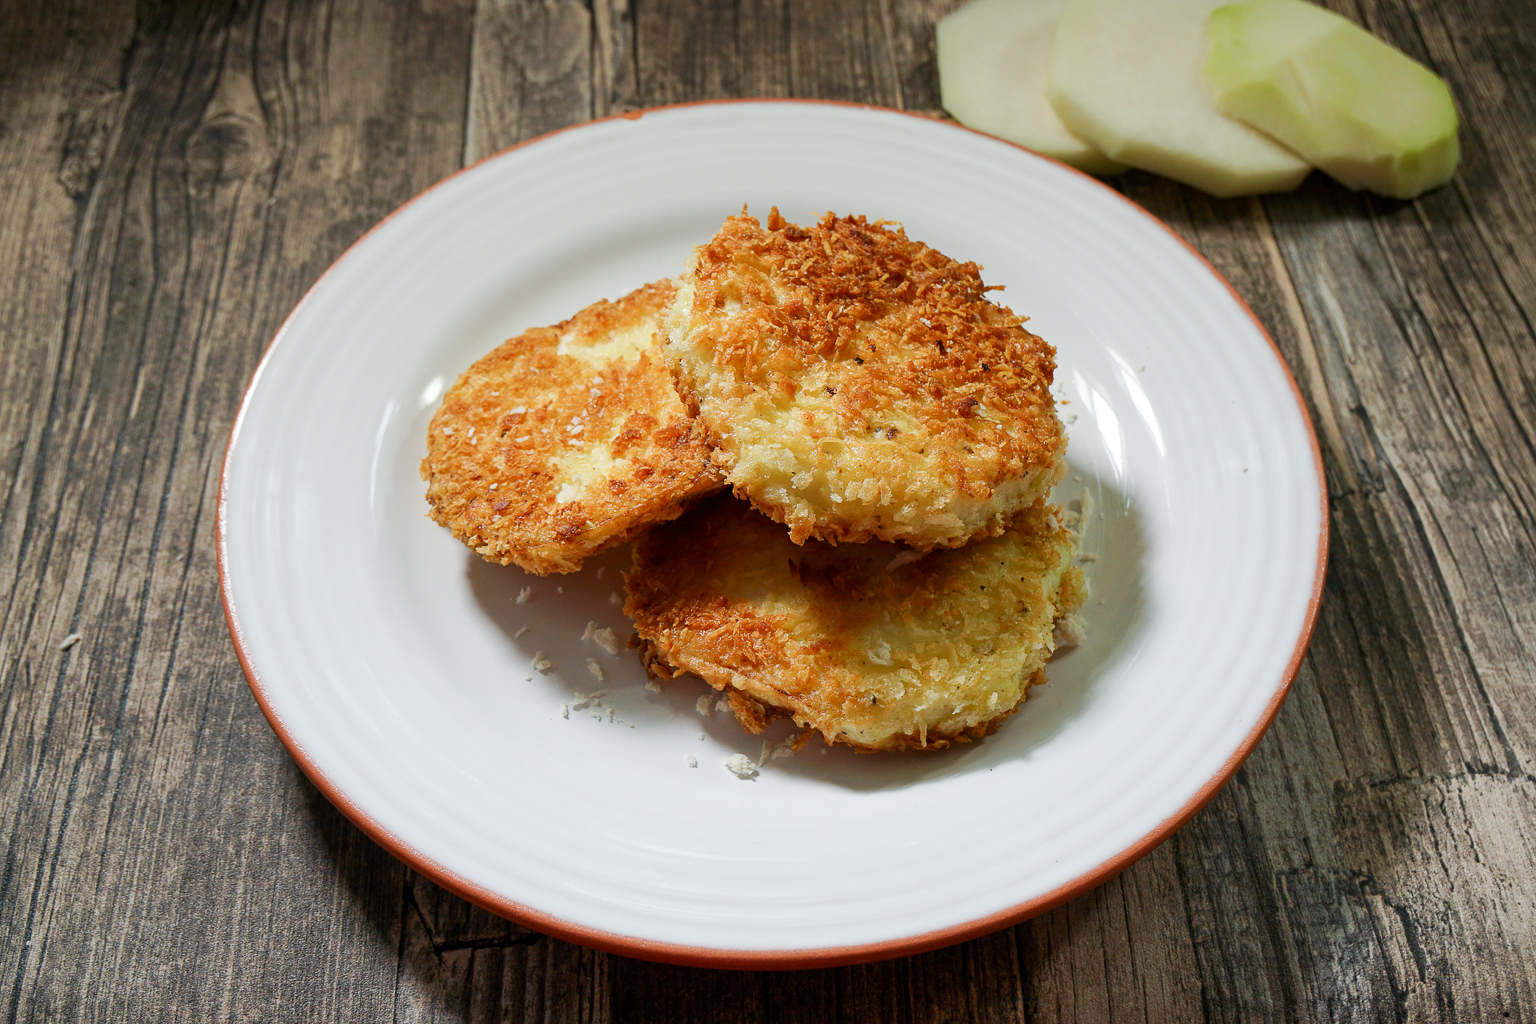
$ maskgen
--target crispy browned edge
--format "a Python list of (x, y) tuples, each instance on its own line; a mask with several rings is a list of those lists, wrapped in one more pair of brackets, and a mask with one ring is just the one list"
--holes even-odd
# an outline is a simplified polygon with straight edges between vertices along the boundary
[[(977, 263), (956, 261), (921, 242), (909, 239), (900, 224), (829, 213), (810, 228), (788, 223), (774, 206), (765, 227), (745, 212), (727, 219), (713, 239), (696, 249), (692, 318), (704, 321), (715, 373), (790, 397), (796, 396), (802, 371), (818, 363), (836, 364), (834, 407), (849, 436), (879, 420), (881, 411), (898, 407), (921, 422), (919, 445), (966, 451), (978, 458), (940, 460), (955, 491), (985, 499), (999, 483), (1060, 462), (1067, 443), (1049, 391), (1055, 371), (1055, 348), (1028, 330), (1013, 311), (990, 300)], [(872, 527), (824, 517), (808, 530), (793, 523), (792, 538), (856, 543), (881, 536)], [(729, 473), (735, 461), (724, 429), (706, 414), (703, 421), (722, 471)], [(787, 522), (785, 508), (739, 485), (736, 494), (779, 522)], [(971, 534), (942, 543), (956, 547), (978, 536), (1000, 534), (1002, 522), (990, 521)], [(990, 452), (999, 460), (996, 471), (986, 479), (973, 475), (974, 465)], [(697, 409), (698, 391), (683, 373), (678, 386)], [(878, 331), (874, 343), (855, 334), (872, 326)], [(744, 300), (732, 313), (725, 312), (726, 299)], [(774, 284), (789, 294), (786, 302), (774, 295)], [(998, 419), (974, 415), (983, 406)], [(933, 545), (901, 536), (920, 549)], [(891, 426), (885, 439), (895, 440), (899, 432)]]
[[(842, 744), (864, 754), (908, 751), (938, 751), (955, 744), (977, 741), (993, 733), (1023, 706), (1031, 688), (1049, 682), (1043, 668), (1031, 675), (1018, 702), (993, 718), (952, 734), (930, 734), (920, 742), (908, 734), (899, 734), (891, 745), (873, 746), (857, 743), (845, 737), (837, 737), (828, 741), (829, 745)], [(702, 680), (721, 692), (738, 722), (751, 734), (761, 734), (775, 718), (795, 718), (790, 709), (767, 704), (727, 682)], [(636, 632), (630, 637), (629, 646), (637, 649), (649, 679), (670, 680), (693, 674), (686, 670), (672, 666), (654, 643)], [(816, 730), (814, 726), (806, 725), (794, 749), (798, 750)]]
[[(789, 717), (802, 727), (815, 727), (830, 744), (843, 744), (862, 752), (938, 749), (983, 738), (994, 731), (1023, 704), (1031, 687), (1046, 682), (1044, 669), (1034, 671), (1021, 690), (1019, 701), (986, 721), (953, 733), (897, 734), (881, 745), (861, 744), (836, 729), (836, 722), (819, 721), (806, 700), (783, 691), (782, 704), (733, 686), (719, 657), (702, 653), (708, 650), (728, 649), (730, 657), (752, 664), (758, 672), (804, 678), (821, 675), (827, 665), (803, 658), (783, 644), (780, 626), (751, 608), (712, 590), (708, 581), (731, 568), (722, 562), (729, 554), (712, 548), (708, 536), (717, 529), (753, 544), (754, 517), (744, 505), (725, 495), (695, 511), (689, 520), (663, 527), (639, 540), (634, 551), (634, 567), (626, 576), (626, 612), (636, 624), (629, 646), (637, 649), (646, 672), (652, 679), (670, 679), (693, 674), (723, 693), (740, 724), (750, 733), (759, 733), (776, 717)], [(821, 600), (835, 600), (879, 587), (862, 574), (851, 576), (841, 569), (828, 573), (817, 570), (792, 570), (802, 584), (828, 587)], [(1070, 564), (1054, 596), (1057, 620), (1078, 610), (1086, 594), (1081, 572)], [(1060, 530), (1055, 521), (1059, 511), (1042, 499), (1014, 517), (1013, 524), (1035, 531)], [(909, 578), (904, 585), (916, 591), (930, 589), (920, 574)]]
[[(702, 436), (676, 393), (669, 371), (656, 352), (645, 353), (633, 368), (610, 364), (597, 371), (584, 360), (557, 352), (560, 337), (568, 331), (596, 341), (643, 318), (652, 321), (674, 294), (671, 280), (649, 284), (616, 301), (598, 301), (559, 325), (528, 330), (476, 361), (448, 391), (428, 428), (427, 454), (422, 463), (430, 516), (489, 561), (515, 564), (535, 574), (576, 572), (586, 558), (625, 541), (655, 523), (672, 519), (721, 485)], [(584, 434), (618, 425), (610, 450), (631, 460), (626, 474), (609, 477), (577, 501), (559, 503), (550, 459), (569, 451), (563, 426), (578, 411), (587, 425)], [(591, 396), (593, 376), (601, 376), (600, 397)]]

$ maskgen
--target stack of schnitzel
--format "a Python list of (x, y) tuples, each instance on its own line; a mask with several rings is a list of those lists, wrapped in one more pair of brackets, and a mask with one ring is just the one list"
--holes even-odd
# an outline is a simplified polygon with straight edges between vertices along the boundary
[(541, 574), (576, 571), (591, 554), (634, 540), (626, 604), (648, 672), (659, 677), (695, 674), (724, 694), (741, 725), (755, 733), (780, 714), (831, 742), (864, 750), (935, 749), (989, 734), (1022, 703), (1056, 646), (1056, 624), (1081, 606), (1086, 587), (1074, 560), (1077, 539), (1047, 495), (1065, 473), (1066, 438), (1050, 394), (1055, 351), (1007, 308), (989, 301), (977, 264), (956, 262), (886, 222), (828, 215), (811, 227), (787, 223), (774, 208), (765, 225), (743, 212), (693, 252), (681, 276), (587, 308), (560, 325), (528, 331), (481, 359), (449, 390), (431, 423), (423, 470), (432, 517), (489, 560)]

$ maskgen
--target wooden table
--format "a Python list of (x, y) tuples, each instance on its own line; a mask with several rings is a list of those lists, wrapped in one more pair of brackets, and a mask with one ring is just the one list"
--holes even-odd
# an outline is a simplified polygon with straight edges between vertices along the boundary
[(1197, 247), (1231, 280), (1273, 334), (1304, 391), (1323, 450), (1332, 505), (1332, 563), (1312, 649), (1273, 729), (1221, 795), (1171, 840), (1111, 882), (1044, 916), (967, 944), (907, 959), (824, 971), (766, 974), (695, 971), (596, 953), (522, 930), (437, 889), (375, 846), (316, 792), (272, 734), (248, 691), (224, 625), (215, 565), (213, 508), (227, 432), (250, 373), (283, 317), (332, 259), (391, 209), (469, 161), (551, 129), (654, 104), (732, 96), (817, 96), (940, 113), (931, 26), (953, 0), (770, 0), (732, 5), (693, 0), (263, 1), (4, 3), (0, 10), (0, 596), (0, 811), (3, 815), (0, 1004), (9, 1020), (1109, 1021), (1536, 1020), (1536, 204), (1536, 22), (1526, 0), (1367, 0), (1332, 3), (1449, 78), (1462, 113), (1463, 166), (1452, 184), (1410, 204), (1350, 193), (1316, 174), (1294, 195), (1222, 201), (1140, 172), (1116, 183)]

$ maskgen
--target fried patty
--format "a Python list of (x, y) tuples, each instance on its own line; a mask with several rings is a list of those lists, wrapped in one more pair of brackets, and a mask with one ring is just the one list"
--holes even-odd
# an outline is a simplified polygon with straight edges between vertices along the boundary
[(1011, 516), (1047, 493), (1064, 471), (1065, 436), (1049, 391), (1055, 367), (1053, 347), (1024, 328), (1020, 316), (988, 300), (977, 263), (960, 263), (907, 236), (899, 226), (830, 214), (808, 229), (783, 221), (775, 207), (765, 228), (743, 211), (692, 254), (674, 302), (661, 318), (665, 354), (684, 396), (695, 406), (717, 460), (737, 494), (788, 527), (795, 544), (813, 538), (839, 542), (897, 539), (923, 551), (1000, 533)]
[(634, 618), (648, 669), (665, 677), (692, 672), (726, 693), (738, 718), (751, 732), (761, 731), (770, 715), (783, 714), (820, 732), (827, 741), (866, 750), (933, 749), (985, 736), (1022, 703), (1030, 686), (1044, 680), (1043, 666), (1054, 650), (1053, 625), (1081, 606), (1086, 584), (1072, 561), (1077, 537), (1059, 523), (1060, 510), (1041, 499), (1017, 516), (999, 536), (921, 555), (906, 546), (884, 542), (839, 546), (813, 541), (796, 547), (785, 529), (725, 494), (637, 540), (625, 611)]
[(720, 477), (657, 349), (656, 316), (674, 296), (673, 283), (659, 280), (615, 302), (599, 301), (558, 326), (531, 329), (477, 361), (446, 394), (430, 425), (422, 468), (431, 516), (486, 559), (541, 574), (574, 572), (588, 556), (628, 539), (654, 523), (675, 518), (699, 498), (721, 487)]

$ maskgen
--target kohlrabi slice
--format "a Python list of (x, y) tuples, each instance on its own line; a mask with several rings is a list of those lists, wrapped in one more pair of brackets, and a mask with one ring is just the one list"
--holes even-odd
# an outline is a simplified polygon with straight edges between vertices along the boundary
[(1093, 174), (1108, 175), (1126, 170), (1064, 127), (1044, 96), (1057, 22), (1064, 0), (975, 0), (936, 23), (937, 61), (944, 108), (963, 124), (1018, 143)]
[(1347, 186), (1408, 200), (1449, 180), (1458, 162), (1457, 115), (1447, 84), (1428, 69), (1346, 19), (1304, 0), (1250, 0), (1217, 8), (1209, 18), (1209, 50), (1204, 69), (1219, 110), (1274, 137)]
[(1266, 135), (1219, 112), (1202, 72), (1206, 54), (1206, 21), (1222, 0), (1068, 0), (1060, 16), (1047, 95), (1064, 124), (1112, 159), (1163, 174), (1220, 196), (1285, 191), (1295, 188), (1311, 169), (1305, 161)]

